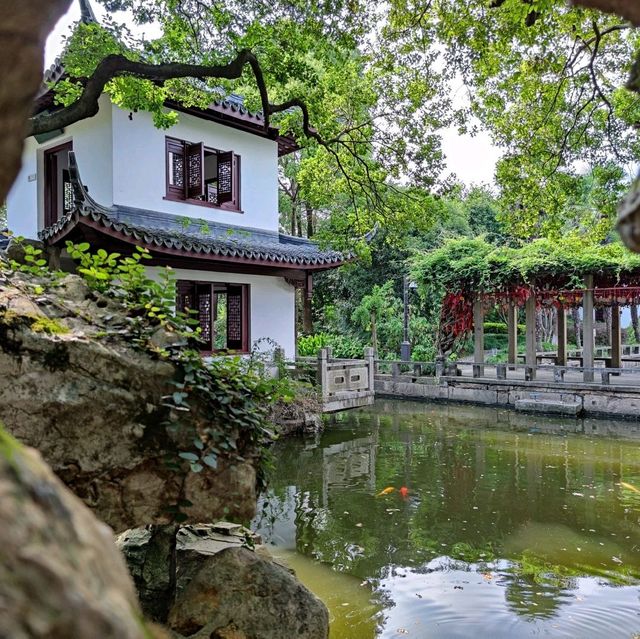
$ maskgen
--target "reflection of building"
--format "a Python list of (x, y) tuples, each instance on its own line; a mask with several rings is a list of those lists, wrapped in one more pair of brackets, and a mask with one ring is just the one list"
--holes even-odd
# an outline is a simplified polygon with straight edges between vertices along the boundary
[(327, 506), (330, 488), (335, 486), (353, 488), (355, 484), (372, 492), (376, 490), (375, 467), (378, 435), (375, 431), (370, 436), (340, 443), (329, 446), (323, 449), (322, 474), (322, 506)]

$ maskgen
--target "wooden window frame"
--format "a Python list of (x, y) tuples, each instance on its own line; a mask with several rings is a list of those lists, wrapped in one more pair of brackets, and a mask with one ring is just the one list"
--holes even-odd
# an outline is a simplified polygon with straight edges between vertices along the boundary
[[(44, 171), (44, 215), (43, 224), (44, 228), (52, 226), (60, 217), (60, 212), (53, 208), (57, 209), (58, 193), (57, 166), (57, 154), (63, 150), (73, 151), (73, 142), (70, 140), (66, 142), (46, 149), (45, 148), (43, 157)], [(51, 178), (55, 175), (55, 179)]]
[[(165, 195), (163, 199), (171, 201), (179, 201), (214, 209), (238, 213), (243, 213), (241, 206), (241, 157), (233, 152), (233, 195), (231, 201), (217, 205), (205, 200), (187, 197), (186, 192), (188, 180), (187, 169), (187, 148), (194, 144), (187, 141), (166, 136), (165, 141)], [(181, 150), (183, 155), (184, 169), (183, 179), (185, 186), (181, 187), (176, 187), (170, 184), (170, 172), (169, 153), (178, 151)], [(220, 154), (224, 151), (202, 145), (204, 154), (211, 153)], [(204, 187), (204, 166), (203, 168), (203, 189)]]
[[(176, 310), (184, 310), (180, 298), (181, 292), (191, 287), (197, 296), (199, 290), (208, 289), (210, 296), (210, 316), (209, 321), (211, 334), (208, 348), (201, 349), (202, 355), (245, 354), (250, 353), (250, 284), (227, 282), (214, 282), (198, 280), (187, 280), (181, 279), (176, 282)], [(214, 309), (216, 292), (216, 288), (220, 289), (239, 288), (241, 297), (241, 349), (216, 349), (212, 347), (215, 342), (214, 317)]]

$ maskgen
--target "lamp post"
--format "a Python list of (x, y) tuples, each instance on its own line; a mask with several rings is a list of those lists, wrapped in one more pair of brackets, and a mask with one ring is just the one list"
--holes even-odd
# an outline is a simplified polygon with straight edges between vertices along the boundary
[(412, 281), (410, 283), (408, 276), (405, 275), (403, 279), (403, 298), (404, 312), (403, 335), (403, 340), (400, 349), (401, 361), (410, 361), (411, 355), (411, 345), (409, 339), (409, 291), (417, 289), (417, 284)]

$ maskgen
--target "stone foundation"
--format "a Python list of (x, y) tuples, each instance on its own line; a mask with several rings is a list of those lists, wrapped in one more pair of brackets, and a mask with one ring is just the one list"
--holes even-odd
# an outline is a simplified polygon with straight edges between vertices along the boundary
[(628, 389), (597, 384), (581, 385), (564, 384), (560, 386), (552, 382), (524, 382), (482, 379), (477, 381), (455, 377), (441, 377), (438, 384), (434, 378), (423, 378), (399, 377), (394, 380), (389, 376), (378, 375), (375, 381), (375, 396), (400, 399), (446, 401), (498, 406), (573, 416), (616, 417), (627, 419), (636, 419), (640, 417), (640, 392), (636, 389)]

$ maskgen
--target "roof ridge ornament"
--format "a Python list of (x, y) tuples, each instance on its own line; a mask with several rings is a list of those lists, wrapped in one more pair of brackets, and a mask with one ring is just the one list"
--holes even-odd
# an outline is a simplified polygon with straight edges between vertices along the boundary
[(99, 23), (92, 8), (89, 0), (79, 0), (80, 9), (81, 15), (80, 19), (84, 24)]
[(80, 175), (75, 153), (74, 151), (69, 151), (69, 178), (73, 189), (74, 205), (74, 210), (80, 210), (85, 207), (110, 217), (114, 214), (112, 208), (101, 205), (90, 196), (87, 188), (82, 181)]

